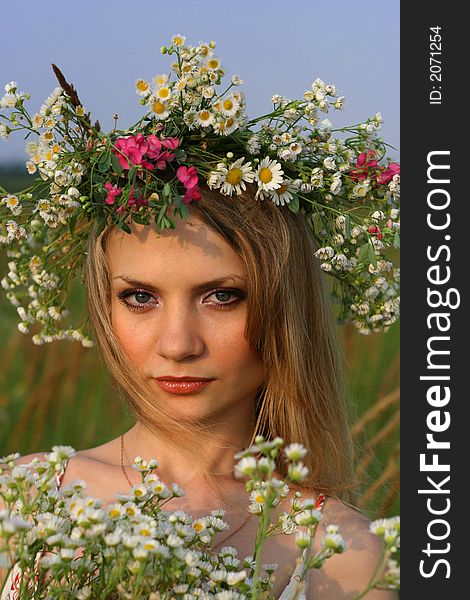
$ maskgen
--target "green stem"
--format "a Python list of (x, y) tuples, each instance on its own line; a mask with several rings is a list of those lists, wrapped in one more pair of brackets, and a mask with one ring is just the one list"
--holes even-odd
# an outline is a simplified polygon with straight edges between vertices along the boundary
[(257, 600), (259, 597), (259, 577), (261, 569), (262, 553), (263, 548), (266, 538), (266, 534), (270, 521), (270, 514), (274, 497), (272, 494), (267, 501), (262, 516), (259, 521), (256, 541), (255, 546), (255, 568), (253, 578), (254, 584), (252, 600)]

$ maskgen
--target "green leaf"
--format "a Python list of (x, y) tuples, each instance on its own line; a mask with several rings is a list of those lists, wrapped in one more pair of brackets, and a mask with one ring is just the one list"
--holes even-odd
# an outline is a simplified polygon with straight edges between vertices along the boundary
[(166, 197), (170, 197), (171, 195), (171, 187), (169, 183), (165, 183), (164, 187), (163, 188), (163, 195)]
[(74, 234), (75, 229), (78, 217), (78, 213), (74, 213), (76, 214), (73, 214), (69, 221), (69, 230), (72, 237)]
[(368, 242), (359, 247), (358, 258), (359, 263), (364, 263), (368, 262), (368, 258), (370, 245)]
[(123, 168), (120, 163), (118, 158), (113, 152), (111, 155), (111, 163), (113, 167), (114, 170), (118, 175), (122, 173), (123, 169)]
[(370, 242), (368, 245), (368, 258), (369, 262), (373, 264), (375, 268), (377, 265), (377, 259), (373, 245)]
[(169, 218), (165, 215), (162, 220), (162, 229), (165, 228), (169, 228), (174, 229), (176, 226), (176, 224)]
[(137, 223), (143, 225), (148, 225), (149, 223), (149, 219), (147, 215), (147, 217), (139, 214), (140, 213), (134, 213), (132, 216), (132, 220)]
[(314, 227), (314, 231), (316, 235), (320, 235), (320, 232), (324, 229), (324, 225), (322, 217), (317, 213), (312, 214), (312, 219)]
[(98, 162), (98, 170), (102, 173), (108, 171), (111, 164), (111, 155), (109, 151), (106, 151), (101, 157)]
[(134, 166), (130, 168), (128, 174), (128, 179), (131, 184), (135, 182), (137, 170), (136, 169)]
[(400, 232), (401, 231), (397, 230), (394, 237), (394, 242), (393, 244), (395, 248), (400, 248)]
[(183, 206), (187, 206), (182, 202), (182, 198), (179, 194), (175, 194), (172, 200), (174, 206), (174, 210), (173, 214), (176, 214), (176, 211), (182, 210)]
[(106, 215), (102, 214), (97, 218), (97, 226), (96, 235), (99, 236), (99, 235), (104, 229), (107, 222), (107, 218)]
[(173, 215), (179, 215), (182, 219), (187, 220), (189, 219), (189, 208), (188, 204), (184, 203), (181, 196), (179, 194), (175, 194), (172, 199)]
[(294, 213), (298, 213), (299, 212), (300, 204), (299, 197), (295, 194), (292, 199), (288, 204), (288, 207), (290, 211)]

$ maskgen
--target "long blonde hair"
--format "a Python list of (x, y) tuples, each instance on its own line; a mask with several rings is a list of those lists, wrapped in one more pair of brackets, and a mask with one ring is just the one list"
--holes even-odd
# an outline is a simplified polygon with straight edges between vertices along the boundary
[[(286, 443), (299, 442), (309, 449), (304, 461), (309, 469), (309, 476), (302, 485), (325, 494), (348, 497), (351, 485), (352, 451), (344, 395), (341, 352), (331, 311), (323, 274), (315, 255), (315, 243), (303, 214), (294, 214), (288, 208), (275, 206), (271, 201), (256, 201), (251, 190), (233, 199), (204, 187), (202, 200), (190, 207), (211, 229), (220, 234), (242, 259), (247, 275), (247, 319), (245, 335), (251, 347), (258, 351), (266, 372), (266, 379), (256, 398), (256, 423), (252, 438), (261, 433), (270, 438), (280, 435)], [(99, 349), (113, 377), (124, 391), (131, 411), (137, 420), (181, 450), (191, 452), (191, 437), (200, 442), (202, 436), (211, 434), (199, 423), (183, 423), (162, 407), (156, 406), (124, 354), (114, 334), (111, 321), (111, 290), (106, 253), (106, 244), (111, 228), (107, 228), (99, 237), (91, 235), (85, 271), (85, 278), (89, 311)], [(277, 468), (285, 476), (286, 466), (281, 459)]]

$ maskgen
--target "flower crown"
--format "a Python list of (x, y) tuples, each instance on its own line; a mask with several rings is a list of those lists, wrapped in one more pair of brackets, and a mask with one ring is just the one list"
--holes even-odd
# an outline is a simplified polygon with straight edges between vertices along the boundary
[(170, 46), (161, 48), (161, 52), (174, 58), (170, 74), (157, 75), (151, 82), (139, 78), (135, 87), (146, 114), (127, 130), (117, 130), (117, 114), (113, 131), (104, 134), (97, 121), (94, 125), (75, 91), (56, 66), (52, 65), (60, 84), (33, 117), (24, 106), (30, 95), (18, 91), (16, 82), (7, 83), (0, 105), (0, 137), (5, 138), (18, 129), (38, 136), (26, 146), (31, 159), (26, 163), (28, 173), (40, 175), (30, 188), (12, 195), (0, 189), (0, 243), (7, 246), (9, 273), (0, 281), (20, 317), (19, 330), (27, 334), (34, 323), (41, 324), (32, 341), (38, 344), (59, 339), (74, 339), (91, 346), (83, 325), (75, 329), (62, 327), (70, 278), (82, 268), (85, 246), (93, 222), (99, 234), (109, 222), (129, 233), (129, 221), (144, 224), (154, 223), (159, 230), (176, 226), (171, 216), (189, 217), (188, 204), (201, 201), (200, 180), (232, 201), (250, 185), (256, 189), (256, 200), (275, 203), (281, 209), (303, 214), (319, 247), (316, 253), (322, 269), (333, 277), (332, 293), (340, 305), (339, 319), (352, 322), (360, 332), (385, 331), (399, 317), (398, 272), (386, 250), (399, 245), (399, 165), (385, 158), (387, 145), (376, 135), (383, 121), (380, 113), (358, 125), (334, 129), (329, 119), (321, 120), (321, 113), (344, 108), (344, 96), (338, 96), (335, 86), (316, 78), (301, 100), (291, 100), (279, 95), (272, 96), (273, 108), (269, 114), (249, 120), (247, 116), (244, 95), (237, 88), (244, 82), (235, 74), (224, 91), (217, 92), (226, 72), (214, 52), (215, 42), (189, 46), (182, 35), (175, 35)]

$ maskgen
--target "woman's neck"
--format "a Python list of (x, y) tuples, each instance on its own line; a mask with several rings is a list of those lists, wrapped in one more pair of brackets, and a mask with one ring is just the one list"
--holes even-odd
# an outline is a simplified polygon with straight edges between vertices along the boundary
[(183, 488), (201, 472), (209, 472), (219, 477), (233, 479), (234, 454), (245, 448), (249, 445), (253, 428), (254, 420), (248, 418), (238, 423), (231, 420), (230, 425), (226, 423), (212, 426), (210, 436), (203, 436), (198, 447), (197, 441), (191, 440), (191, 448), (183, 450), (163, 437), (156, 434), (139, 421), (128, 431), (124, 435), (124, 464), (132, 464), (136, 456), (140, 456), (145, 460), (155, 457), (159, 463), (158, 474), (166, 483), (177, 483)]

